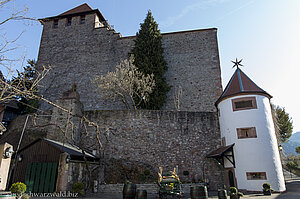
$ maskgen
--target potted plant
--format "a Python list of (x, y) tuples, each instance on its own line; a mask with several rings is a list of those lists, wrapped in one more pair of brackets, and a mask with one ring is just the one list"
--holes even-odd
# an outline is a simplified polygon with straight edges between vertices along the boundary
[(272, 191), (275, 191), (270, 187), (272, 186), (268, 183), (264, 183), (263, 186), (263, 194), (266, 195), (271, 195)]
[(229, 192), (230, 199), (239, 199), (239, 198), (244, 196), (243, 193), (239, 192), (238, 191), (236, 187), (230, 187)]

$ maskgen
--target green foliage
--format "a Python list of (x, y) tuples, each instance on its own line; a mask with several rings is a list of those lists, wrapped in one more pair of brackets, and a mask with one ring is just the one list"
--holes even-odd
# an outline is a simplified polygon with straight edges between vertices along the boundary
[(73, 185), (73, 190), (72, 191), (79, 194), (81, 196), (85, 195), (84, 194), (84, 184), (82, 182), (78, 182)]
[(297, 154), (300, 154), (300, 146), (299, 146), (298, 147), (297, 146), (295, 150)]
[(230, 187), (229, 191), (229, 195), (232, 196), (237, 195), (238, 191), (236, 187)]
[(159, 110), (164, 104), (166, 102), (167, 94), (171, 87), (167, 83), (165, 77), (164, 79), (164, 74), (167, 70), (167, 64), (163, 56), (162, 38), (158, 25), (155, 21), (150, 10), (149, 10), (145, 19), (143, 23), (140, 24), (140, 31), (136, 34), (135, 45), (131, 53), (134, 55), (134, 64), (139, 70), (145, 74), (154, 75), (155, 87), (153, 91), (150, 95), (149, 101), (141, 103), (139, 107), (145, 109)]
[(17, 195), (17, 196), (21, 196), (24, 192), (25, 194), (26, 189), (26, 185), (25, 184), (21, 182), (19, 182), (12, 184), (12, 186), (10, 188), (11, 193), (13, 193)]
[(229, 196), (232, 197), (237, 196), (242, 197), (245, 195), (242, 193), (237, 191), (239, 190), (235, 187), (230, 187), (229, 192)]
[(238, 196), (243, 197), (245, 195), (241, 192), (238, 192)]
[(287, 162), (286, 166), (290, 169), (297, 169), (298, 167), (298, 166), (294, 161), (291, 161)]
[[(23, 88), (22, 86), (22, 92), (26, 89), (30, 89), (33, 87), (34, 89), (33, 93), (37, 93), (37, 86), (33, 85), (34, 79), (36, 76), (36, 61), (34, 60), (27, 60), (27, 65), (22, 69), (25, 71), (21, 72), (17, 71), (18, 72), (18, 76), (17, 77), (13, 77), (11, 81), (13, 85), (24, 84)], [(36, 110), (39, 106), (39, 102), (38, 99), (34, 99), (29, 97), (30, 96), (23, 95), (19, 95), (15, 97), (19, 100), (18, 106), (20, 110), (21, 114), (26, 114), (36, 112)]]
[(271, 185), (268, 183), (264, 183), (263, 186), (263, 190), (270, 190), (271, 189)]
[(30, 198), (28, 194), (22, 194), (21, 199), (29, 199)]
[(290, 117), (288, 113), (286, 113), (285, 108), (283, 108), (278, 106), (276, 107), (275, 108), (277, 124), (279, 129), (279, 133), (280, 141), (282, 142), (286, 142), (292, 134), (293, 127), (292, 123), (292, 119)]

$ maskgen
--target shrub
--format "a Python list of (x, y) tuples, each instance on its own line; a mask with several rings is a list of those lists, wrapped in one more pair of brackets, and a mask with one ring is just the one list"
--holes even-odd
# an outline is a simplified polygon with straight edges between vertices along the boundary
[(269, 190), (271, 187), (272, 186), (268, 183), (264, 183), (263, 186), (264, 191), (265, 190)]
[(21, 199), (29, 199), (29, 195), (27, 194), (23, 194), (21, 197)]
[(268, 190), (275, 191), (270, 187), (272, 186), (268, 183), (264, 183), (263, 186), (263, 191), (270, 191)]
[(24, 194), (26, 190), (26, 186), (25, 184), (21, 182), (17, 182), (17, 183), (12, 184), (11, 188), (10, 186), (10, 191), (18, 196), (22, 196), (23, 192)]
[(73, 187), (73, 192), (77, 193), (81, 196), (85, 195), (84, 194), (84, 184), (82, 182), (78, 182), (74, 184)]
[(230, 187), (229, 191), (229, 195), (232, 196), (233, 196), (237, 195), (238, 191), (236, 187)]
[(238, 192), (238, 196), (243, 197), (245, 195), (241, 192)]

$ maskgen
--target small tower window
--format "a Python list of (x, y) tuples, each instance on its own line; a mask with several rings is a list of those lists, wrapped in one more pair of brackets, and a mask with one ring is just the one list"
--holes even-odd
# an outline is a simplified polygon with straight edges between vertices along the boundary
[(80, 24), (85, 24), (85, 15), (81, 15), (83, 16), (80, 16)]
[(248, 128), (237, 128), (237, 133), (238, 139), (251, 138), (257, 138), (256, 129), (255, 127), (252, 127)]
[(232, 100), (232, 103), (233, 111), (237, 111), (251, 109), (257, 109), (256, 98), (254, 97), (246, 97), (242, 98), (237, 98)]
[(55, 19), (53, 22), (53, 28), (58, 28), (58, 19)]
[(67, 21), (66, 26), (71, 26), (72, 20), (72, 18), (70, 17), (66, 19), (68, 20)]

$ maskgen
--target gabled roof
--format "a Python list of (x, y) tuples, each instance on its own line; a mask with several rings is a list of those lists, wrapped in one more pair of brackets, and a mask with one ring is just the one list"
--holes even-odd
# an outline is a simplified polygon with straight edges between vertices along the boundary
[(246, 94), (258, 94), (266, 96), (270, 99), (272, 96), (255, 84), (238, 66), (235, 72), (231, 78), (225, 89), (222, 94), (216, 102), (216, 105), (224, 99), (237, 95)]
[(79, 13), (92, 11), (92, 9), (89, 5), (88, 7), (88, 4), (85, 3), (81, 5), (74, 8), (63, 13), (57, 16), (62, 16), (74, 14), (78, 14)]
[(87, 4), (85, 3), (72, 9), (62, 13), (62, 14), (56, 16), (50, 17), (39, 19), (38, 19), (42, 24), (42, 22), (51, 20), (56, 19), (65, 18), (75, 16), (89, 14), (96, 13), (98, 16), (100, 21), (105, 21), (105, 19), (102, 14), (98, 9), (94, 9), (94, 10)]
[[(64, 143), (44, 138), (39, 138), (27, 145), (18, 151), (18, 153), (19, 153), (37, 143), (38, 142), (42, 141), (46, 142), (57, 149), (62, 153), (65, 152), (69, 154), (72, 160), (84, 160), (82, 150), (78, 147), (77, 146)], [(85, 156), (88, 161), (98, 161), (99, 159), (99, 158), (92, 154), (86, 151), (84, 151)]]
[(232, 149), (235, 144), (233, 144), (226, 146), (222, 146), (208, 154), (207, 157), (211, 158), (218, 157), (222, 157), (227, 151), (232, 150)]

